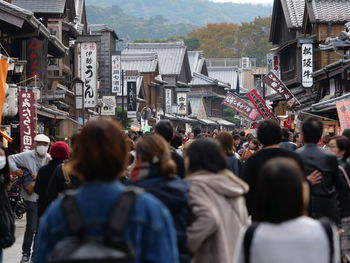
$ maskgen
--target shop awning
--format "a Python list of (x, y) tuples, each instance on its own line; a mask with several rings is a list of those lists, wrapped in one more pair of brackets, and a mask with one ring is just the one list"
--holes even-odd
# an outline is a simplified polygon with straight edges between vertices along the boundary
[(218, 125), (216, 122), (209, 119), (198, 119), (199, 121), (206, 125)]
[(210, 117), (210, 120), (212, 120), (218, 123), (219, 125), (227, 127), (232, 127), (236, 125), (233, 123), (228, 121), (221, 118), (214, 117)]

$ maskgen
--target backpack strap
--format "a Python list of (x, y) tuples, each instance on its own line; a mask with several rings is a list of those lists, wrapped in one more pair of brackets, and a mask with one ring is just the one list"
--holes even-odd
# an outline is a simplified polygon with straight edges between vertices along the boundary
[(81, 215), (78, 205), (72, 194), (67, 193), (63, 198), (62, 203), (61, 203), (63, 211), (68, 227), (69, 231), (75, 236), (82, 236), (85, 232), (85, 224), (84, 220)]
[(130, 215), (133, 210), (134, 206), (139, 195), (144, 192), (142, 189), (135, 187), (127, 187), (125, 191), (121, 194), (117, 201), (107, 222), (107, 229), (113, 233), (119, 236), (121, 235), (128, 221)]
[(333, 261), (334, 249), (333, 242), (334, 244), (333, 235), (333, 231), (332, 226), (330, 222), (327, 218), (322, 218), (319, 220), (327, 236), (329, 245), (330, 255), (329, 262), (332, 263)]
[(259, 224), (258, 222), (253, 222), (247, 229), (244, 235), (243, 245), (244, 251), (244, 255), (245, 263), (250, 263), (250, 259), (251, 245), (255, 231)]

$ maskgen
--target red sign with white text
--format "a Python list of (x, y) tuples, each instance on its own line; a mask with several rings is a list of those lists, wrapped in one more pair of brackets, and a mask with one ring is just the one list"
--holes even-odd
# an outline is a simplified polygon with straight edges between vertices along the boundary
[(35, 99), (33, 91), (29, 90), (21, 90), (19, 93), (19, 111), (20, 129), (21, 147), (21, 151), (28, 151), (34, 149), (34, 140), (36, 128), (36, 120)]
[(266, 105), (264, 101), (257, 92), (256, 90), (253, 90), (246, 94), (246, 95), (255, 107), (263, 119), (270, 119), (274, 118), (274, 115)]
[(254, 108), (249, 105), (242, 99), (229, 92), (228, 92), (225, 97), (222, 103), (223, 104), (235, 110), (241, 114), (242, 115), (251, 119), (251, 120), (255, 120), (257, 118), (258, 114)]

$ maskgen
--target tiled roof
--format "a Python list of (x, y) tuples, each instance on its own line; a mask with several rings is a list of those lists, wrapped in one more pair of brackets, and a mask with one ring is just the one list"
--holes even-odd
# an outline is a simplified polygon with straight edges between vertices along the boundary
[(12, 0), (12, 4), (13, 4), (27, 10), (29, 10), (35, 13), (49, 13), (62, 14), (64, 13), (64, 9), (66, 2), (66, 0)]
[(157, 53), (124, 53), (123, 51), (122, 58), (122, 68), (125, 70), (136, 70), (142, 73), (146, 73), (155, 72), (157, 68), (158, 64)]
[(231, 87), (229, 83), (225, 83), (211, 77), (206, 76), (202, 74), (194, 72), (192, 80), (190, 84), (193, 85), (220, 85), (220, 86), (229, 88)]
[(223, 82), (226, 83), (230, 84), (232, 90), (237, 88), (238, 68), (236, 67), (208, 67), (208, 71), (209, 77), (213, 78)]
[(181, 68), (183, 64), (187, 50), (186, 52), (186, 47), (183, 42), (175, 42), (171, 43), (129, 43), (124, 50), (124, 54), (133, 53), (143, 53), (154, 52), (158, 54), (158, 57), (160, 69), (160, 74), (165, 75), (179, 75), (181, 72)]
[(204, 65), (205, 61), (204, 52), (202, 51), (188, 51), (189, 64), (190, 64), (191, 71), (192, 77), (194, 72), (199, 73), (201, 73), (203, 65)]
[[(284, 4), (283, 3), (282, 5), (285, 16), (288, 16), (287, 23), (288, 23), (289, 18), (291, 24), (287, 27), (298, 28), (302, 27), (303, 22), (303, 18), (305, 6), (305, 0), (285, 0), (286, 5), (287, 9), (288, 10), (284, 10), (286, 9)], [(282, 4), (284, 0), (281, 0)]]
[(350, 21), (350, 1), (348, 0), (308, 0), (309, 4), (311, 1), (312, 10), (314, 18), (317, 22), (345, 22), (343, 23)]

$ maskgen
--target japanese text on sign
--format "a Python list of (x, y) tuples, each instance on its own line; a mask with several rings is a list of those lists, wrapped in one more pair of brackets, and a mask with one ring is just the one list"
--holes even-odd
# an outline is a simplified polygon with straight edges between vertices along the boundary
[(36, 115), (35, 108), (35, 100), (33, 91), (27, 91), (21, 90), (19, 94), (19, 111), (20, 127), (21, 147), (21, 151), (25, 151), (32, 150), (33, 146), (36, 128), (36, 124), (35, 119)]
[(85, 108), (92, 108), (96, 106), (97, 102), (97, 56), (96, 43), (81, 43), (81, 73), (82, 79), (84, 83), (84, 104)]
[(111, 75), (112, 89), (112, 93), (118, 93), (118, 95), (121, 95), (121, 55), (119, 54), (112, 54), (111, 57)]
[(231, 93), (227, 93), (225, 99), (224, 97), (223, 103), (224, 105), (229, 107), (237, 111), (242, 115), (251, 119), (251, 120), (255, 120), (256, 119), (258, 114), (256, 110), (255, 110), (242, 99), (238, 97)]
[(172, 113), (172, 90), (170, 89), (165, 89), (165, 109), (166, 107), (165, 112), (168, 113)]
[(275, 73), (271, 72), (269, 72), (263, 79), (263, 83), (264, 83), (270, 87), (282, 96), (286, 101), (288, 106), (291, 107), (295, 104), (296, 100), (295, 96), (291, 93), (291, 92), (285, 85), (276, 75)]
[(257, 92), (256, 90), (252, 90), (246, 95), (248, 98), (256, 108), (262, 118), (267, 119), (274, 118), (274, 115), (266, 105), (264, 101)]
[(178, 110), (177, 114), (182, 115), (186, 115), (187, 113), (187, 93), (186, 93), (181, 92), (177, 93), (177, 102)]
[(305, 87), (312, 87), (313, 83), (313, 79), (312, 75), (313, 71), (313, 45), (311, 44), (303, 44), (302, 47), (302, 85)]

